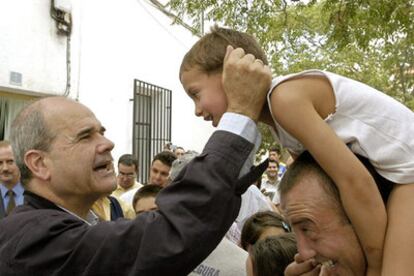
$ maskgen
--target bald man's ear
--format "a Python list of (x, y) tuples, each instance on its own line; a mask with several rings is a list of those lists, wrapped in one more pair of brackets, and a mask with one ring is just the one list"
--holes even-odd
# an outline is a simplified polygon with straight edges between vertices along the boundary
[(24, 161), (26, 165), (32, 173), (33, 177), (36, 178), (46, 181), (50, 179), (50, 168), (48, 167), (48, 163), (46, 159), (46, 155), (45, 152), (38, 150), (29, 150), (25, 155), (24, 157)]

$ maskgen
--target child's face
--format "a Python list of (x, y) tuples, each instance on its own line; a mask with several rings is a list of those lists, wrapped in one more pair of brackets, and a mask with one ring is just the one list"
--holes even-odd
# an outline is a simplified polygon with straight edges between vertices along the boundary
[(181, 82), (185, 91), (193, 101), (195, 105), (195, 116), (202, 117), (207, 121), (212, 121), (213, 126), (216, 127), (222, 116), (225, 112), (227, 108), (227, 101), (222, 84), (222, 74), (220, 73), (211, 74), (209, 75), (196, 69), (192, 69), (183, 72), (181, 76)]
[(140, 199), (137, 201), (135, 207), (134, 205), (134, 209), (137, 215), (141, 213), (158, 209), (156, 204), (155, 201), (155, 196), (147, 196), (149, 197), (144, 197)]

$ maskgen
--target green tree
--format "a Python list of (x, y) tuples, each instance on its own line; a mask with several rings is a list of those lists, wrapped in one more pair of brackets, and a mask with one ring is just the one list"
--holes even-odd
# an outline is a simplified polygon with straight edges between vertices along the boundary
[[(267, 53), (275, 76), (313, 68), (323, 69), (341, 74), (368, 84), (390, 95), (414, 110), (414, 20), (414, 0), (313, 0), (309, 1), (267, 0), (171, 0), (167, 6), (182, 19), (188, 18), (196, 30), (202, 26), (202, 19), (214, 22), (255, 35)], [(263, 132), (264, 137), (262, 147), (269, 146), (268, 132)]]

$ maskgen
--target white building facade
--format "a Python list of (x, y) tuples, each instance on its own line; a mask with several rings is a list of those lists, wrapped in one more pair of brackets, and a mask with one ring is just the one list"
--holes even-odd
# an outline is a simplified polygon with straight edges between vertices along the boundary
[[(11, 120), (26, 101), (43, 95), (63, 95), (67, 92), (69, 97), (75, 99), (88, 106), (107, 129), (106, 135), (116, 144), (113, 153), (115, 160), (122, 154), (132, 152), (133, 80), (137, 79), (154, 84), (172, 91), (172, 143), (190, 149), (201, 151), (213, 129), (210, 124), (195, 117), (193, 102), (185, 95), (178, 78), (178, 72), (182, 57), (197, 39), (186, 29), (178, 25), (173, 25), (171, 20), (145, 0), (1, 0), (0, 8), (0, 105), (3, 122), (3, 136), (7, 139)], [(68, 50), (67, 36), (58, 31), (57, 22), (51, 17), (53, 2), (68, 7), (71, 15), (72, 29)]]

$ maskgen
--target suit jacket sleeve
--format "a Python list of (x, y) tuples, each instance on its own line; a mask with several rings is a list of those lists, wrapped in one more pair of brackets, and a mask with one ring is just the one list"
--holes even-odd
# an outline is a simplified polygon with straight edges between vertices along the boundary
[(237, 188), (238, 177), (240, 170), (253, 148), (253, 144), (237, 135), (224, 131), (216, 131), (210, 139), (201, 155), (197, 157), (184, 168), (177, 177), (174, 182), (164, 189), (157, 198), (158, 211), (142, 214), (132, 221), (105, 222), (86, 229), (84, 233), (75, 234), (78, 240), (70, 242), (74, 248), (59, 272), (64, 273), (69, 272), (73, 273), (100, 274), (165, 275), (186, 275), (200, 263), (218, 244), (238, 214), (241, 200)]

